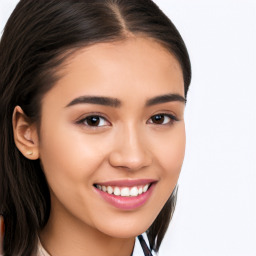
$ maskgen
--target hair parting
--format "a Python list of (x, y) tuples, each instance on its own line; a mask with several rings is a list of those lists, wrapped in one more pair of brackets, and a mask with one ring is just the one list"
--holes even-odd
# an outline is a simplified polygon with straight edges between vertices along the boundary
[[(185, 96), (187, 94), (191, 78), (191, 70), (189, 56), (185, 45), (178, 31), (166, 15), (151, 0), (96, 0), (92, 1), (86, 0), (63, 0), (59, 1), (53, 0), (20, 0), (6, 24), (0, 43), (0, 165), (0, 212), (4, 215), (5, 227), (5, 234), (3, 244), (3, 251), (5, 256), (32, 255), (36, 249), (38, 233), (46, 224), (48, 220), (51, 206), (49, 188), (39, 160), (31, 161), (24, 157), (15, 146), (12, 125), (12, 116), (15, 106), (19, 105), (30, 120), (36, 123), (39, 130), (40, 124), (41, 101), (45, 93), (51, 89), (61, 76), (60, 68), (68, 57), (81, 48), (97, 43), (120, 41), (132, 36), (142, 36), (151, 38), (160, 43), (178, 59), (183, 72)], [(147, 232), (151, 248), (158, 251), (175, 208), (177, 190), (176, 188), (158, 216)]]

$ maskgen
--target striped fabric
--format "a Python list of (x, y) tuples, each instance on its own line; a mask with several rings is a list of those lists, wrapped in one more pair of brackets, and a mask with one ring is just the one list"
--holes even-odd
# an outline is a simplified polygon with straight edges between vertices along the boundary
[(149, 248), (144, 239), (142, 235), (139, 235), (138, 238), (140, 242), (142, 248), (145, 256), (153, 256), (150, 249)]

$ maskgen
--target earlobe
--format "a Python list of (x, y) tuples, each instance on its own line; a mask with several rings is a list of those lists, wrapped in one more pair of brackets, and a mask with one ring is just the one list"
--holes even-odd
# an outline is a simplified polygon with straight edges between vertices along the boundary
[(27, 158), (31, 160), (35, 160), (39, 158), (39, 145), (38, 134), (36, 124), (31, 122), (24, 112), (20, 106), (16, 106), (13, 113), (12, 123), (13, 125), (13, 131), (14, 139), (16, 146), (23, 155)]

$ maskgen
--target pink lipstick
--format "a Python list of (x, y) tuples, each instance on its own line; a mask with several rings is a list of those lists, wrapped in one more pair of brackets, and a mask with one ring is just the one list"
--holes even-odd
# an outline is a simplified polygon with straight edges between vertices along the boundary
[(138, 180), (123, 180), (111, 181), (94, 184), (95, 190), (104, 200), (112, 205), (117, 208), (124, 210), (133, 210), (143, 205), (147, 202), (151, 195), (156, 184), (156, 180), (148, 179), (142, 179)]

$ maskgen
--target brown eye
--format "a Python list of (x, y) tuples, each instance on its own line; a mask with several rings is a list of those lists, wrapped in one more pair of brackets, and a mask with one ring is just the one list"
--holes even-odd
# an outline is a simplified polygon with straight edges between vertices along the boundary
[(89, 126), (98, 126), (100, 122), (100, 117), (96, 116), (91, 116), (93, 117), (88, 117), (86, 121)]
[(86, 126), (94, 127), (98, 127), (105, 126), (109, 125), (109, 123), (104, 117), (95, 115), (96, 116), (88, 116), (77, 123), (84, 124)]
[(172, 115), (168, 114), (158, 114), (153, 116), (149, 119), (149, 123), (159, 125), (171, 124), (175, 121), (178, 121), (176, 117)]
[(156, 124), (160, 124), (164, 123), (165, 119), (165, 116), (163, 115), (156, 115), (152, 117), (152, 122)]

